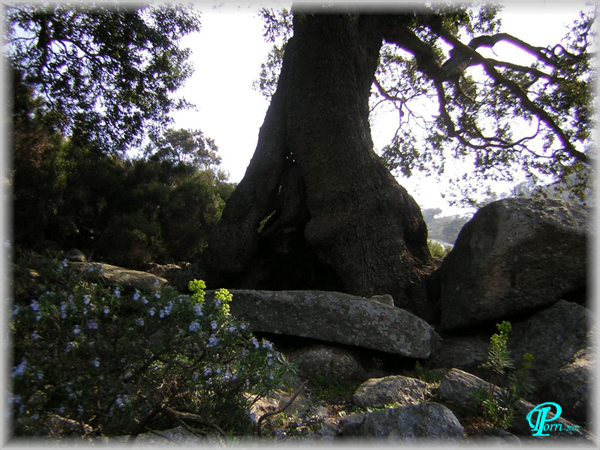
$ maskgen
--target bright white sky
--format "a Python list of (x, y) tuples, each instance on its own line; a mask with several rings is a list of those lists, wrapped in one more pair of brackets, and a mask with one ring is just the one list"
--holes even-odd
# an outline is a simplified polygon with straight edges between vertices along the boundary
[[(264, 42), (262, 22), (257, 13), (261, 6), (275, 8), (278, 4), (289, 7), (289, 2), (269, 0), (255, 3), (231, 2), (222, 3), (207, 0), (194, 3), (202, 13), (200, 33), (185, 37), (184, 44), (193, 50), (192, 60), (196, 71), (179, 94), (198, 106), (198, 110), (174, 113), (175, 127), (201, 129), (205, 135), (216, 140), (222, 160), (222, 168), (230, 174), (230, 181), (240, 182), (256, 147), (259, 129), (262, 124), (268, 105), (267, 100), (258, 92), (253, 90), (252, 84), (259, 76), (261, 63), (265, 61), (271, 45)], [(566, 32), (565, 27), (576, 19), (583, 3), (579, 1), (523, 1), (504, 3), (505, 7), (502, 17), (503, 30), (535, 45), (546, 45), (559, 42)], [(443, 187), (430, 178), (413, 177), (409, 180), (399, 179), (400, 183), (413, 195), (422, 208), (440, 207), (447, 214), (465, 212), (451, 207), (439, 195)], [(393, 120), (387, 127), (385, 121), (379, 121), (372, 131), (376, 149), (387, 144), (395, 129)], [(515, 60), (515, 48), (501, 43), (493, 48), (497, 58), (502, 59), (503, 52), (508, 51), (512, 62), (528, 62)], [(508, 191), (507, 186), (499, 186), (494, 189), (498, 192)]]

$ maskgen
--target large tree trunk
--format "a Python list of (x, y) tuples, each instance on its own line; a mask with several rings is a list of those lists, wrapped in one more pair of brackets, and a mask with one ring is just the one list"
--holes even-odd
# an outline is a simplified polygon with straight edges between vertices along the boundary
[(260, 132), (257, 149), (243, 179), (229, 200), (222, 217), (209, 242), (209, 263), (213, 271), (212, 281), (230, 287), (273, 289), (330, 289), (359, 295), (392, 294), (396, 304), (428, 320), (435, 319), (435, 313), (427, 301), (422, 278), (432, 270), (432, 262), (426, 245), (427, 230), (418, 205), (396, 181), (373, 150), (368, 119), (368, 100), (382, 42), (380, 16), (300, 13), (294, 17), (294, 36), (287, 45), (278, 86)]

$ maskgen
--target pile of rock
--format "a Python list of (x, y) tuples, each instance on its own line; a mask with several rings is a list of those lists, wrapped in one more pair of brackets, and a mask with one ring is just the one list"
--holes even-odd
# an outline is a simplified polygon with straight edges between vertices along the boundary
[[(567, 427), (573, 421), (584, 425), (590, 421), (589, 408), (595, 411), (590, 392), (595, 364), (595, 326), (587, 297), (590, 242), (593, 233), (591, 215), (582, 207), (555, 200), (506, 199), (486, 205), (464, 226), (452, 250), (429, 280), (430, 303), (440, 306), (431, 316), (440, 318), (438, 323), (430, 323), (394, 305), (391, 297), (385, 293), (370, 299), (335, 292), (315, 291), (265, 291), (233, 290), (232, 314), (247, 323), (253, 332), (295, 341), (288, 354), (306, 376), (319, 375), (364, 381), (353, 397), (353, 403), (360, 408), (394, 404), (391, 408), (348, 416), (337, 424), (335, 436), (342, 439), (373, 438), (411, 442), (426, 439), (463, 440), (466, 434), (456, 412), (466, 409), (470, 395), (477, 386), (490, 387), (482, 378), (488, 375), (479, 368), (487, 356), (490, 336), (499, 322), (509, 320), (513, 327), (509, 341), (512, 358), (517, 365), (526, 352), (535, 356), (532, 373), (538, 388), (536, 402), (556, 402), (564, 408), (560, 421)], [(446, 374), (438, 386), (401, 376), (372, 361), (387, 354), (388, 360), (403, 361), (406, 369), (418, 361), (429, 370), (440, 370)], [(511, 433), (489, 427), (487, 435), (510, 444), (533, 434), (525, 417), (536, 405), (522, 400)], [(107, 280), (138, 287), (165, 283), (165, 279), (148, 274), (122, 273), (113, 266), (101, 265)], [(592, 438), (582, 427), (561, 437)], [(85, 270), (88, 262), (74, 261), (71, 266)]]

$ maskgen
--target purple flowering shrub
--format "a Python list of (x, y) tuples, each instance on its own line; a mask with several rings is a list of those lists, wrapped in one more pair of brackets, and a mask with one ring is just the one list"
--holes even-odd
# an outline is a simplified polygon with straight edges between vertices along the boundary
[(189, 283), (191, 295), (183, 295), (169, 286), (149, 292), (128, 291), (123, 287), (105, 286), (95, 269), (84, 276), (68, 269), (67, 264), (56, 258), (53, 268), (41, 275), (42, 293), (36, 298), (15, 297), (10, 321), (13, 356), (10, 377), (9, 412), (15, 434), (24, 436), (65, 434), (86, 435), (136, 434), (151, 429), (161, 429), (178, 425), (183, 418), (195, 427), (219, 429), (236, 434), (248, 433), (252, 424), (248, 409), (257, 395), (265, 395), (278, 388), (290, 368), (268, 340), (257, 341), (245, 324), (229, 315), (230, 293), (223, 289), (216, 292), (213, 300), (205, 301), (203, 281), (195, 280)]

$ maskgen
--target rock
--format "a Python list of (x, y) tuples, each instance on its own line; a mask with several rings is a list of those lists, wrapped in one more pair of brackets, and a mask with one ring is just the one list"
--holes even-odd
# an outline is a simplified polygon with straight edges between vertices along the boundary
[[(455, 368), (448, 372), (442, 381), (439, 388), (439, 394), (442, 401), (447, 402), (463, 410), (476, 412), (476, 406), (474, 403), (474, 393), (477, 388), (482, 388), (489, 392), (491, 391), (491, 384), (478, 377)], [(513, 425), (511, 429), (520, 435), (529, 436), (533, 435), (532, 429), (527, 419), (527, 415), (537, 406), (520, 398), (515, 408), (515, 415), (513, 419)], [(590, 439), (591, 435), (584, 429), (576, 426), (561, 416), (551, 423), (562, 425), (562, 430), (556, 432), (553, 436), (557, 438), (564, 437), (573, 437)], [(500, 388), (495, 386), (493, 390), (496, 396), (500, 391)], [(548, 418), (551, 419), (555, 415), (548, 412)]]
[(490, 339), (490, 335), (476, 334), (475, 335), (444, 337), (440, 347), (431, 358), (428, 365), (435, 368), (458, 368), (476, 374), (480, 371), (479, 367), (487, 358)]
[(366, 381), (357, 389), (353, 396), (352, 400), (354, 404), (362, 408), (374, 407), (394, 403), (398, 403), (403, 405), (423, 403), (430, 390), (429, 384), (417, 379), (398, 375), (379, 378), (374, 378)]
[[(231, 312), (235, 317), (248, 323), (250, 331), (309, 338), (381, 351), (413, 358), (428, 358), (440, 342), (440, 338), (426, 321), (403, 309), (389, 306), (360, 297), (336, 292), (320, 291), (274, 291), (230, 290), (233, 296), (231, 304)], [(211, 298), (215, 291), (206, 291), (206, 297)]]
[(68, 250), (64, 255), (67, 261), (78, 262), (86, 262), (87, 260), (86, 256), (79, 250), (75, 248)]
[(108, 264), (100, 263), (74, 262), (68, 262), (69, 267), (80, 272), (85, 273), (91, 271), (99, 274), (108, 285), (118, 285), (135, 289), (145, 292), (152, 292), (167, 283), (166, 279), (144, 272), (122, 268)]
[(320, 376), (330, 378), (334, 378), (342, 380), (363, 380), (367, 379), (369, 370), (363, 364), (359, 355), (355, 351), (324, 345), (314, 345), (287, 353), (286, 355), (290, 361), (296, 364), (300, 372), (306, 377)]
[[(595, 354), (592, 349), (585, 349), (576, 353), (572, 362), (562, 367), (558, 372), (557, 376), (550, 380), (548, 388), (549, 393), (548, 397), (563, 407), (565, 416), (577, 420), (587, 422), (588, 418), (588, 408), (596, 409), (594, 402), (590, 402), (589, 399), (593, 398), (591, 387), (595, 385), (595, 368), (596, 359)], [(593, 418), (596, 414), (591, 414)]]
[(416, 443), (423, 443), (429, 440), (443, 439), (445, 444), (450, 439), (463, 439), (463, 427), (451, 411), (446, 407), (437, 403), (421, 403), (423, 404), (410, 405), (350, 416), (341, 420), (338, 427), (342, 436), (349, 436), (365, 438), (373, 438)]
[[(491, 426), (481, 426), (477, 428), (477, 436), (468, 436), (467, 442), (478, 445), (493, 446), (522, 446), (521, 440), (515, 435), (499, 428)], [(465, 427), (465, 433), (469, 433), (468, 427)]]
[(580, 206), (557, 200), (538, 201), (531, 199), (510, 198), (491, 203), (480, 209), (461, 231), (451, 252), (445, 259), (440, 270), (441, 299), (441, 324), (443, 329), (450, 330), (463, 328), (476, 324), (499, 320), (524, 312), (529, 312), (554, 303), (563, 295), (586, 286), (588, 251), (591, 217), (587, 210)]
[(590, 322), (594, 317), (587, 308), (577, 304), (561, 300), (550, 307), (531, 316), (528, 320), (514, 323), (508, 342), (508, 347), (515, 365), (520, 363), (525, 353), (531, 353), (534, 357), (531, 373), (537, 382), (539, 390), (544, 394), (547, 385), (555, 379), (560, 369), (571, 362), (576, 352), (591, 345), (593, 332)]
[(370, 301), (373, 301), (381, 303), (390, 306), (394, 306), (394, 300), (392, 296), (388, 294), (383, 294), (385, 295), (375, 295), (369, 298)]

